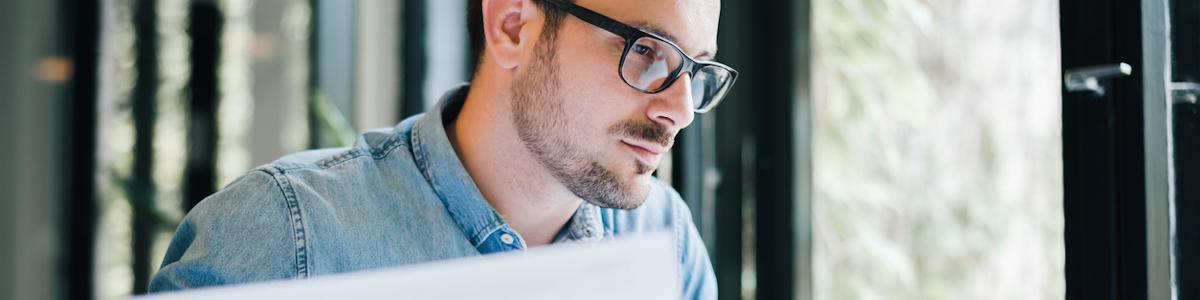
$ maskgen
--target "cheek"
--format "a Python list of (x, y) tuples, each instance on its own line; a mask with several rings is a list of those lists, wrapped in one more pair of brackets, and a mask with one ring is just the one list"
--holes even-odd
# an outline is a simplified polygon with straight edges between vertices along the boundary
[(561, 84), (559, 93), (564, 101), (564, 110), (569, 114), (568, 119), (585, 136), (593, 137), (601, 135), (607, 138), (609, 128), (619, 122), (644, 116), (641, 112), (643, 94), (629, 87), (621, 79), (618, 74), (619, 57), (610, 60), (606, 57), (614, 55), (596, 49), (577, 51), (563, 51), (558, 55), (560, 67), (559, 79)]
[(620, 76), (620, 58), (624, 43), (616, 39), (606, 39), (596, 36), (581, 34), (577, 35), (559, 35), (564, 41), (560, 46), (559, 57), (558, 61), (563, 72), (559, 78), (564, 87), (570, 87), (565, 91), (572, 94), (577, 98), (588, 100), (582, 105), (594, 108), (603, 108), (607, 111), (618, 111), (627, 112), (637, 106), (637, 102), (629, 100), (636, 99), (642, 94), (624, 83)]

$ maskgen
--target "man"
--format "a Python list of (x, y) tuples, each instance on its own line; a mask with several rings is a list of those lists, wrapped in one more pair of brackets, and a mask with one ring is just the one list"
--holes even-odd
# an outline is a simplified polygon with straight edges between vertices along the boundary
[(150, 283), (153, 291), (288, 278), (297, 278), (523, 249), (561, 242), (602, 240), (625, 234), (665, 229), (674, 232), (685, 299), (715, 299), (716, 283), (708, 257), (685, 204), (674, 190), (651, 177), (662, 155), (672, 146), (674, 135), (691, 123), (695, 112), (709, 111), (732, 85), (737, 73), (722, 64), (707, 62), (715, 53), (719, 3), (715, 0), (578, 1), (556, 0), (481, 0), (470, 4), (473, 47), (481, 56), (471, 84), (448, 92), (432, 112), (406, 120), (390, 130), (363, 133), (352, 148), (302, 152), (253, 170), (198, 205), (181, 224), (161, 267)]

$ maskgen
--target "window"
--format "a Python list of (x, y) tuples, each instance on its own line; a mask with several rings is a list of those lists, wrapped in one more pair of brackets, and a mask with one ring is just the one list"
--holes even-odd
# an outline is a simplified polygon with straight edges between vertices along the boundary
[(1043, 299), (1063, 297), (1065, 288), (1063, 232), (1061, 106), (1057, 1), (814, 0), (813, 4), (813, 245), (814, 299)]

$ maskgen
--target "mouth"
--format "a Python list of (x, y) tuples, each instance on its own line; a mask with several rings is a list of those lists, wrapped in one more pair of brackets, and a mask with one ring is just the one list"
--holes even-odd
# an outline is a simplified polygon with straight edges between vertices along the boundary
[(662, 154), (668, 150), (662, 146), (640, 141), (626, 140), (621, 140), (622, 144), (631, 149), (638, 161), (643, 164), (652, 168), (657, 166), (662, 155)]

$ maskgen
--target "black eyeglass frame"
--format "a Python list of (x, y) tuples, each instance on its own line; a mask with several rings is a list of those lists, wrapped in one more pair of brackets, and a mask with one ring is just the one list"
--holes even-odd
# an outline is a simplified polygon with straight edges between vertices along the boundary
[[(729, 79), (721, 84), (708, 103), (704, 103), (693, 110), (697, 113), (704, 113), (715, 107), (724, 97), (732, 87), (738, 76), (738, 72), (734, 69), (719, 62), (707, 61), (698, 61), (686, 53), (675, 43), (654, 33), (644, 31), (635, 27), (628, 25), (576, 4), (554, 0), (540, 0), (553, 7), (566, 12), (588, 23), (617, 35), (625, 39), (625, 44), (617, 71), (622, 81), (632, 88), (647, 94), (656, 94), (671, 87), (677, 79), (681, 77), (685, 70), (694, 77), (697, 72), (706, 67), (714, 67), (722, 69), (729, 73)], [(630, 83), (623, 72), (625, 61), (637, 40), (645, 37), (649, 37), (669, 45), (683, 58), (683, 62), (667, 76), (666, 81), (658, 88), (654, 90), (644, 90)]]

